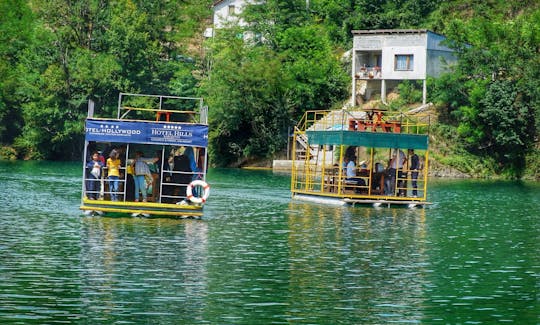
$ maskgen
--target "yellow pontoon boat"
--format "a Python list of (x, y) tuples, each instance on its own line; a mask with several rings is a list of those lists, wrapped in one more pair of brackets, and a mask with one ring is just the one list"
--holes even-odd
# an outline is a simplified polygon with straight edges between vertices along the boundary
[(381, 109), (355, 111), (342, 110), (328, 111), (307, 111), (294, 131), (291, 189), (293, 198), (303, 200), (344, 205), (368, 204), (377, 207), (403, 206), (410, 207), (422, 207), (427, 205), (428, 165), (428, 151), (429, 115), (409, 115), (401, 113), (390, 113)]
[(210, 188), (206, 181), (208, 136), (207, 109), (201, 98), (120, 93), (116, 118), (104, 118), (94, 117), (93, 103), (89, 102), (89, 112), (85, 127), (85, 143), (84, 152), (81, 209), (87, 214), (121, 214), (135, 216), (165, 216), (200, 217), (203, 213), (203, 207), (209, 195)]

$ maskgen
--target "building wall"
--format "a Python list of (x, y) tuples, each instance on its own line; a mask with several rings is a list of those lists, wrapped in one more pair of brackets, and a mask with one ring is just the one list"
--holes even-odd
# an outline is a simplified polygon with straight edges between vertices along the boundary
[[(214, 28), (218, 29), (225, 27), (229, 23), (235, 23), (242, 26), (246, 24), (238, 18), (237, 15), (242, 12), (243, 8), (250, 0), (223, 0), (215, 5), (213, 8), (214, 12), (213, 20), (214, 24)], [(229, 8), (230, 6), (234, 6), (234, 14), (232, 15), (229, 14), (230, 9)]]
[[(383, 48), (382, 53), (382, 62), (383, 72), (382, 74), (384, 79), (395, 80), (410, 79), (408, 80), (425, 79), (426, 73), (426, 52), (425, 47), (419, 46), (393, 46)], [(395, 65), (396, 55), (413, 55), (413, 65), (412, 70), (404, 71), (396, 71), (394, 67)]]
[(443, 73), (448, 71), (452, 65), (456, 63), (457, 61), (453, 53), (445, 51), (428, 50), (427, 55), (428, 59), (427, 60), (427, 76), (438, 77)]
[[(415, 33), (413, 34), (393, 34), (371, 35), (355, 35), (353, 41), (353, 47), (356, 52), (356, 65), (357, 69), (365, 64), (369, 67), (373, 67), (375, 63), (374, 55), (381, 55), (382, 78), (389, 80), (414, 79), (425, 79), (426, 75), (426, 49), (427, 37), (425, 33)], [(413, 55), (414, 61), (412, 70), (404, 71), (395, 71), (395, 55)]]
[(353, 39), (353, 47), (355, 51), (376, 50), (381, 50), (386, 47), (407, 46), (426, 46), (426, 34), (383, 34), (381, 35), (355, 35)]
[(427, 75), (431, 76), (436, 77), (445, 72), (448, 71), (449, 67), (457, 62), (457, 58), (453, 55), (453, 50), (443, 44), (446, 39), (444, 36), (430, 32), (428, 32), (427, 43)]
[[(387, 91), (396, 86), (402, 80), (424, 80), (423, 104), (426, 100), (425, 79), (429, 76), (437, 77), (448, 69), (449, 65), (456, 61), (452, 50), (443, 44), (446, 37), (426, 30), (374, 30), (372, 31), (353, 31), (353, 47), (354, 59), (352, 63), (352, 97), (350, 102), (354, 105), (360, 104), (362, 99), (369, 99), (379, 88), (383, 99), (386, 95)], [(400, 69), (396, 69), (397, 56), (403, 56), (411, 66)]]
[(443, 42), (447, 39), (443, 36), (432, 32), (428, 32), (427, 35), (427, 49), (430, 50), (444, 51), (448, 52), (452, 52), (454, 51), (443, 44)]
[[(412, 80), (424, 79), (428, 76), (436, 77), (447, 70), (451, 64), (455, 63), (456, 59), (453, 54), (453, 50), (443, 44), (445, 37), (429, 31), (417, 33), (392, 33), (355, 35), (353, 41), (353, 48), (356, 54), (355, 66), (357, 71), (361, 66), (372, 67), (376, 66), (376, 56), (381, 56), (382, 78), (389, 80), (413, 79)], [(395, 59), (396, 55), (414, 55), (414, 65), (412, 71), (395, 71)]]

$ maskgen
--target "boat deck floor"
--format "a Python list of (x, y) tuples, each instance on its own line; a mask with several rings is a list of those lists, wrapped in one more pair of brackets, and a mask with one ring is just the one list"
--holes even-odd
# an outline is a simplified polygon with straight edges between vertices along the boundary
[(389, 207), (396, 206), (417, 207), (424, 207), (431, 204), (430, 202), (414, 200), (391, 200), (369, 199), (356, 199), (346, 198), (342, 201), (353, 206), (358, 205), (371, 205), (375, 207)]
[(116, 213), (136, 215), (172, 216), (187, 216), (198, 217), (202, 216), (202, 206), (186, 204), (172, 204), (143, 202), (125, 202), (115, 201), (93, 200), (83, 199), (83, 203), (80, 207), (81, 210), (88, 211), (98, 211), (106, 213)]

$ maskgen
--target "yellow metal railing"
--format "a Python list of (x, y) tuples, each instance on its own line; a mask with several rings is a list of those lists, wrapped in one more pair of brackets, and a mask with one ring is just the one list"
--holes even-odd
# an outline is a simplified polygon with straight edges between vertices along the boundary
[[(306, 111), (300, 120), (297, 124), (297, 128), (301, 131), (314, 130), (349, 130), (349, 121), (355, 121), (363, 123), (367, 125), (395, 124), (400, 126), (400, 133), (417, 134), (428, 134), (431, 122), (431, 116), (428, 114), (407, 114), (399, 112), (376, 111), (370, 110), (349, 111), (349, 110), (320, 110), (316, 111)], [(368, 126), (365, 131), (373, 131)]]

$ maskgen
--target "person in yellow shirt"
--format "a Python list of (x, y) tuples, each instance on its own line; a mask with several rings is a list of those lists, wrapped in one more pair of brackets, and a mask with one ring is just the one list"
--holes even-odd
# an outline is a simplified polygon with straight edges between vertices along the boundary
[(118, 201), (119, 178), (120, 174), (121, 161), (119, 158), (119, 154), (117, 150), (113, 149), (110, 153), (109, 157), (107, 160), (106, 164), (108, 172), (109, 185), (109, 189), (112, 201)]

